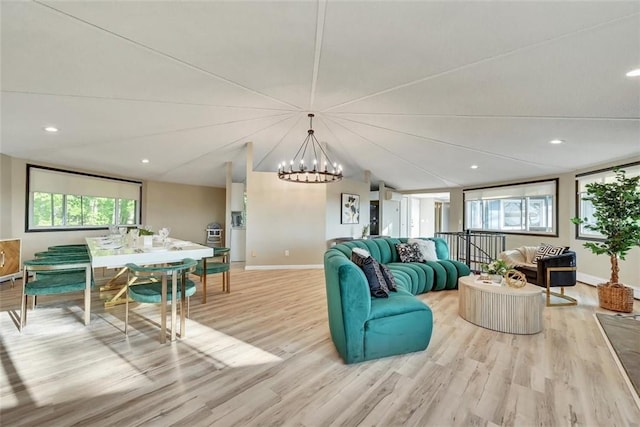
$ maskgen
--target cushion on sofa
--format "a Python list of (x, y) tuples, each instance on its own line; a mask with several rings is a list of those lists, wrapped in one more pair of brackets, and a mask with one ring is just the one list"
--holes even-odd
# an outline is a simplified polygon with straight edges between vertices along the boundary
[(387, 286), (385, 278), (382, 272), (381, 265), (369, 255), (363, 256), (361, 251), (354, 249), (351, 256), (351, 260), (363, 270), (369, 286), (371, 296), (378, 298), (387, 298), (389, 294), (389, 287)]
[(424, 261), (437, 261), (438, 257), (436, 251), (436, 246), (435, 242), (431, 240), (416, 239), (410, 238), (407, 243), (412, 244), (417, 244), (420, 250), (422, 257)]
[(365, 258), (371, 256), (370, 252), (367, 250), (362, 248), (356, 247), (352, 249), (352, 253), (355, 253), (361, 257)]
[(544, 243), (539, 246), (533, 259), (533, 262), (536, 263), (541, 259), (551, 256), (555, 256), (563, 254), (567, 250), (570, 248), (566, 247), (558, 247)]
[(419, 262), (424, 262), (420, 248), (417, 244), (413, 243), (400, 243), (395, 245), (400, 259), (402, 263)]
[(384, 264), (379, 264), (382, 272), (382, 274), (385, 280), (386, 284), (390, 291), (395, 292), (397, 292), (397, 285), (395, 279), (388, 266)]

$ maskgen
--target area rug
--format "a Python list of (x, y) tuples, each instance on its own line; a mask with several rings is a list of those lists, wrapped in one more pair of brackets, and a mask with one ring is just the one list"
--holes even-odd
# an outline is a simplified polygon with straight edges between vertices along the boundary
[(640, 314), (622, 315), (612, 315), (596, 313), (595, 316), (612, 353), (617, 362), (634, 398), (637, 405), (640, 409)]

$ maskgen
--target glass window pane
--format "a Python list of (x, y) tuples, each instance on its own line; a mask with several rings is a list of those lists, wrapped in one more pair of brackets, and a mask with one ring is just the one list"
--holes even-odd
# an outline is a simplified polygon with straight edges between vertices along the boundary
[(532, 231), (543, 232), (553, 232), (553, 210), (552, 212), (553, 205), (551, 196), (547, 196), (543, 197), (528, 198), (527, 220), (528, 229)]
[(35, 192), (33, 195), (33, 212), (32, 210), (33, 225), (37, 227), (53, 226), (53, 198), (51, 193), (47, 193)]
[(501, 205), (500, 200), (488, 200), (484, 202), (485, 210), (484, 212), (485, 216), (484, 227), (482, 227), (486, 230), (500, 230), (500, 225)]
[[(588, 225), (595, 225), (596, 220), (595, 215), (596, 212), (591, 202), (583, 200), (587, 195), (586, 190), (588, 185), (592, 183), (610, 183), (616, 181), (616, 173), (612, 167), (611, 169), (598, 171), (581, 175), (576, 177), (576, 182), (578, 190), (576, 196), (578, 213), (577, 211), (576, 216), (585, 220), (585, 222), (576, 226), (576, 230), (577, 238), (590, 239), (604, 239), (605, 236), (597, 232), (587, 228)], [(640, 175), (640, 161), (634, 163), (620, 166), (619, 169), (624, 170), (627, 177), (634, 177)]]
[(83, 209), (83, 226), (92, 226), (111, 225), (114, 217), (115, 204), (115, 200), (111, 198), (84, 196), (82, 197)]
[(53, 220), (53, 226), (58, 227), (64, 226), (64, 195), (60, 194), (52, 194), (53, 206), (53, 212), (52, 216)]
[(119, 220), (118, 224), (127, 225), (134, 225), (138, 222), (136, 221), (137, 205), (137, 201), (133, 200), (121, 199), (119, 202)]
[(522, 208), (523, 206), (522, 199), (509, 199), (505, 200), (502, 200), (503, 216), (503, 226), (500, 228), (503, 230), (523, 230), (523, 217), (524, 213)]
[(499, 232), (509, 232), (521, 234), (533, 233), (557, 235), (556, 218), (556, 196), (558, 179), (554, 180), (476, 189), (464, 191), (465, 199), (464, 229)]
[(587, 201), (582, 198), (586, 196), (586, 192), (580, 194), (580, 206), (581, 210), (580, 215), (582, 218), (586, 218), (586, 222), (579, 225), (579, 231), (580, 235), (596, 238), (604, 238), (605, 236), (595, 231), (588, 229), (587, 226), (588, 225), (594, 226), (596, 222), (595, 215), (595, 209), (591, 201)]
[(65, 205), (66, 209), (66, 226), (81, 226), (83, 217), (82, 213), (83, 209), (81, 196), (66, 195), (66, 201)]

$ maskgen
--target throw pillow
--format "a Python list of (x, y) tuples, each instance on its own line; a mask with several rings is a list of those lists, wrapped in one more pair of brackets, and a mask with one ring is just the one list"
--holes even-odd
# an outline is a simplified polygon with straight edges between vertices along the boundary
[(534, 256), (533, 262), (535, 263), (541, 259), (547, 257), (560, 255), (564, 253), (569, 247), (558, 247), (551, 245), (546, 244), (542, 244), (536, 251), (535, 258)]
[(363, 270), (369, 286), (371, 296), (378, 298), (387, 298), (389, 294), (389, 289), (386, 284), (385, 278), (380, 267), (382, 266), (372, 257), (368, 256), (364, 257), (352, 250), (351, 260)]
[(419, 246), (415, 243), (411, 244), (407, 243), (399, 243), (401, 244), (396, 244), (396, 248), (401, 261), (401, 262), (405, 263), (412, 262), (424, 262)]
[(354, 252), (362, 257), (366, 257), (370, 256), (370, 254), (368, 250), (361, 248), (357, 247), (352, 249), (352, 252)]
[(392, 274), (390, 270), (387, 265), (381, 264), (380, 263), (380, 267), (387, 286), (390, 291), (397, 292), (397, 287), (395, 279)]
[(435, 242), (431, 240), (415, 239), (409, 239), (407, 243), (413, 244), (417, 244), (420, 250), (422, 257), (425, 261), (438, 261), (436, 250)]

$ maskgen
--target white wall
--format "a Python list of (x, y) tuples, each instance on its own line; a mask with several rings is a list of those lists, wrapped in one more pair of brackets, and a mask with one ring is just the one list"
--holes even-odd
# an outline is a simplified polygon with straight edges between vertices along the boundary
[[(349, 179), (344, 179), (338, 182), (326, 185), (326, 233), (325, 240), (329, 240), (341, 237), (349, 237), (360, 238), (362, 234), (362, 228), (370, 223), (370, 191), (368, 182)], [(358, 224), (341, 224), (341, 193), (355, 194), (360, 196), (360, 220)]]
[[(280, 180), (275, 172), (258, 172), (252, 171), (248, 174), (246, 185), (247, 196), (246, 267), (309, 265), (321, 265), (324, 252), (326, 248), (325, 240), (326, 232), (326, 191), (324, 185), (291, 183)], [(289, 251), (289, 256), (285, 256), (285, 251)]]
[(448, 222), (443, 224), (443, 231), (448, 232), (458, 232), (463, 231), (463, 188), (452, 188), (447, 190), (450, 195), (449, 219)]
[(0, 154), (0, 238), (10, 238), (10, 233), (12, 230), (12, 214), (11, 209), (12, 203), (11, 199), (12, 189), (12, 179), (11, 158), (3, 154)]
[(434, 198), (420, 198), (420, 208), (419, 223), (420, 237), (431, 237), (434, 235), (435, 221), (435, 202)]
[(143, 224), (152, 226), (155, 232), (163, 227), (169, 227), (171, 231), (171, 236), (203, 244), (206, 242), (206, 225), (212, 222), (217, 222), (225, 229), (225, 207), (226, 189), (220, 188), (177, 184), (153, 181), (146, 181), (143, 186)]

